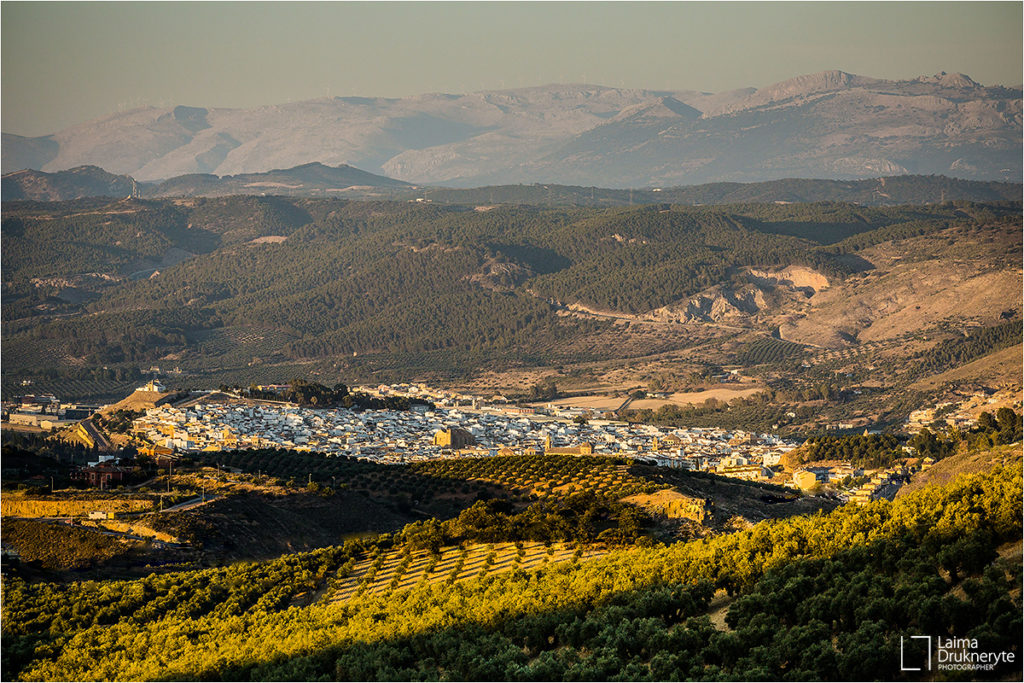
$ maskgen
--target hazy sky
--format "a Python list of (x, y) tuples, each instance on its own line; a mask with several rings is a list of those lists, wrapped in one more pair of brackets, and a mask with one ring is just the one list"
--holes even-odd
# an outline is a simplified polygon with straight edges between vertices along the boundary
[(830, 69), (893, 79), (960, 71), (987, 85), (1020, 85), (1022, 78), (1022, 2), (690, 3), (686, 2), (564, 3), (371, 3), (155, 2), (73, 3), (4, 1), (0, 5), (3, 132), (38, 136), (127, 108), (184, 104), (208, 107), (249, 107), (326, 96), (402, 96), (436, 91), (454, 93), (568, 82), (655, 89), (720, 91), (749, 86), (761, 87), (793, 76)]

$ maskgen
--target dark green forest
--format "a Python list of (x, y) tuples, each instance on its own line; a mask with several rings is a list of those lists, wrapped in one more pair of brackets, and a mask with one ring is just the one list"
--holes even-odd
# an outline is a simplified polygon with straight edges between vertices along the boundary
[(434, 188), (416, 191), (432, 201), (459, 204), (526, 204), (536, 206), (560, 206), (571, 205), (602, 207), (652, 203), (693, 204), (726, 204), (781, 201), (802, 203), (826, 201), (847, 202), (871, 206), (938, 203), (948, 200), (988, 201), (1015, 200), (1020, 197), (1020, 184), (1010, 183), (969, 181), (941, 176), (906, 175), (878, 179), (856, 180), (786, 179), (754, 183), (711, 183), (701, 185), (652, 189), (615, 189), (545, 184), (490, 186), (468, 189)]
[[(1019, 230), (1020, 203), (951, 203), (923, 206), (875, 207), (829, 202), (807, 204), (659, 205), (611, 208), (499, 206), (485, 212), (457, 205), (261, 197), (180, 200), (82, 200), (61, 203), (5, 202), (3, 216), (3, 375), (8, 385), (16, 376), (100, 382), (82, 375), (84, 367), (122, 368), (127, 372), (167, 358), (193, 372), (235, 372), (233, 382), (247, 385), (261, 367), (316, 360), (341, 365), (373, 361), (377, 367), (414, 367), (461, 373), (482, 365), (573, 363), (606, 358), (610, 351), (590, 342), (611, 323), (558, 315), (560, 305), (579, 303), (600, 310), (639, 314), (733, 280), (741, 267), (807, 266), (838, 280), (864, 267), (850, 251), (878, 241), (939, 231), (953, 224)], [(749, 348), (752, 363), (786, 358), (790, 348)]]
[(940, 372), (969, 362), (993, 352), (1021, 343), (1021, 322), (1017, 319), (997, 325), (973, 330), (967, 333), (957, 333), (954, 337), (944, 340), (933, 348), (917, 355), (913, 360), (915, 375), (922, 376), (932, 372)]

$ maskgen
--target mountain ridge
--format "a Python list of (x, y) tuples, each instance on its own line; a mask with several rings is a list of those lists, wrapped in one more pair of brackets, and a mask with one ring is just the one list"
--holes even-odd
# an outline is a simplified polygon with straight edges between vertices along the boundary
[(288, 169), (275, 169), (262, 173), (219, 176), (208, 174), (188, 174), (153, 183), (138, 183), (130, 176), (112, 174), (96, 166), (82, 166), (64, 171), (49, 173), (27, 169), (6, 174), (2, 178), (2, 193), (5, 200), (64, 201), (88, 197), (116, 197), (131, 196), (164, 197), (175, 196), (286, 195), (321, 196), (352, 191), (372, 191), (379, 188), (402, 189), (414, 187), (404, 182), (370, 173), (344, 164), (333, 168), (315, 161)]
[[(939, 176), (902, 175), (851, 181), (789, 178), (759, 183), (718, 183), (637, 190), (555, 185), (488, 186), (464, 189), (415, 186), (346, 165), (331, 167), (318, 162), (260, 173), (219, 176), (208, 174), (187, 174), (153, 183), (136, 182), (131, 176), (112, 174), (92, 165), (51, 173), (25, 169), (2, 176), (3, 201), (65, 201), (89, 197), (217, 197), (234, 195), (333, 196), (357, 198), (385, 197), (436, 202), (491, 205), (496, 204), (607, 206), (639, 204), (728, 204), (758, 202), (804, 202), (843, 201), (866, 205), (930, 204), (951, 201), (1011, 201), (1020, 198), (1021, 183), (971, 181)], [(645, 116), (646, 109), (634, 111), (630, 116)]]
[(857, 178), (875, 176), (884, 171), (949, 175), (976, 180), (1013, 180), (1021, 176), (1021, 90), (981, 86), (963, 74), (941, 74), (894, 82), (835, 70), (794, 77), (765, 87), (716, 93), (618, 88), (581, 84), (561, 84), (456, 95), (437, 93), (400, 98), (335, 97), (246, 109), (188, 107), (144, 108), (116, 114), (33, 139), (4, 133), (3, 165), (6, 170), (25, 166), (48, 172), (92, 164), (145, 181), (197, 173), (233, 175), (293, 167), (316, 160), (330, 166), (343, 163), (412, 183), (469, 186), (539, 181), (604, 186), (674, 185), (726, 181), (759, 181), (785, 177)]
[[(534, 386), (541, 368), (589, 367), (594, 381), (620, 387), (619, 364), (643, 363), (652, 378), (671, 367), (679, 391), (744, 360), (788, 362), (756, 370), (787, 404), (774, 413), (706, 415), (707, 419), (757, 419), (759, 429), (783, 423), (796, 402), (847, 394), (834, 410), (872, 423), (892, 420), (909, 385), (1020, 342), (1020, 202), (958, 203), (877, 208), (831, 202), (791, 205), (580, 207), (488, 206), (399, 201), (237, 196), (228, 198), (81, 200), (59, 203), (19, 202), (4, 205), (4, 391), (16, 392), (26, 378), (42, 393), (54, 377), (90, 383), (75, 390), (93, 395), (154, 365), (180, 368), (179, 381), (249, 385), (308, 375), (328, 384), (346, 376), (377, 383), (392, 376), (473, 380), (473, 372), (510, 373), (498, 388)], [(89, 374), (102, 366), (122, 376)]]

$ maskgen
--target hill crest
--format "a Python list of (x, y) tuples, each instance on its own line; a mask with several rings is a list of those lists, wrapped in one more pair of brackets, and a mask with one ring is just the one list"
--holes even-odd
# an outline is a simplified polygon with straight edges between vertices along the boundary
[[(246, 195), (331, 196), (362, 199), (383, 196), (393, 199), (417, 199), (456, 204), (527, 204), (539, 206), (624, 206), (638, 204), (725, 204), (767, 202), (782, 203), (828, 201), (844, 201), (868, 206), (941, 203), (948, 201), (1000, 201), (1020, 198), (1020, 183), (968, 181), (942, 176), (884, 176), (856, 181), (840, 181), (791, 178), (757, 183), (722, 183), (634, 190), (544, 184), (491, 186), (461, 189), (416, 186), (345, 165), (330, 167), (317, 161), (290, 168), (220, 177), (212, 174), (187, 174), (154, 183), (137, 183), (132, 177), (114, 175), (91, 165), (53, 173), (25, 169), (3, 175), (3, 200), (66, 201), (90, 197), (141, 196), (151, 198)], [(654, 125), (663, 120), (687, 115), (686, 105), (679, 103), (678, 113), (661, 100), (627, 110), (626, 117)]]

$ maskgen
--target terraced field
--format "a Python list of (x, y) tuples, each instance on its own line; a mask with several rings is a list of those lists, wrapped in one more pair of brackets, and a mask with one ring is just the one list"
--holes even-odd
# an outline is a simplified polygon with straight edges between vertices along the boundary
[(809, 364), (816, 365), (837, 361), (851, 361), (857, 358), (877, 352), (902, 346), (909, 337), (908, 334), (891, 340), (865, 342), (857, 346), (839, 350), (830, 350), (819, 353), (809, 359)]
[(14, 367), (22, 367), (39, 368), (54, 367), (69, 359), (69, 344), (67, 339), (23, 338), (21, 339), (5, 340), (3, 351), (3, 359), (5, 364), (9, 363)]
[(191, 333), (192, 341), (204, 355), (212, 357), (234, 354), (247, 361), (253, 356), (270, 355), (280, 351), (293, 337), (279, 330), (242, 327), (224, 327), (211, 330), (205, 330)]
[(593, 492), (600, 496), (620, 498), (638, 493), (651, 493), (657, 488), (654, 484), (629, 472), (630, 464), (624, 459), (605, 456), (577, 456), (535, 455), (453, 460), (418, 463), (410, 466), (410, 472), (440, 479), (448, 478), (494, 484), (507, 490), (529, 495), (565, 495), (583, 491)]
[[(80, 400), (98, 400), (123, 397), (139, 384), (138, 380), (128, 380), (122, 381), (106, 379), (55, 379), (38, 378), (33, 380), (31, 384), (23, 386), (19, 377), (5, 377), (0, 387), (4, 396), (17, 396), (25, 394), (52, 394), (59, 397), (75, 396)], [(6, 352), (3, 361), (7, 362)]]
[(527, 571), (555, 563), (590, 559), (605, 554), (605, 550), (594, 547), (573, 546), (565, 543), (518, 542), (511, 543), (471, 544), (463, 547), (447, 546), (434, 555), (428, 550), (399, 549), (360, 559), (350, 568), (343, 567), (323, 599), (333, 602), (342, 602), (363, 594), (381, 595), (394, 591), (407, 590), (420, 583), (455, 583), (511, 571), (517, 569)]

